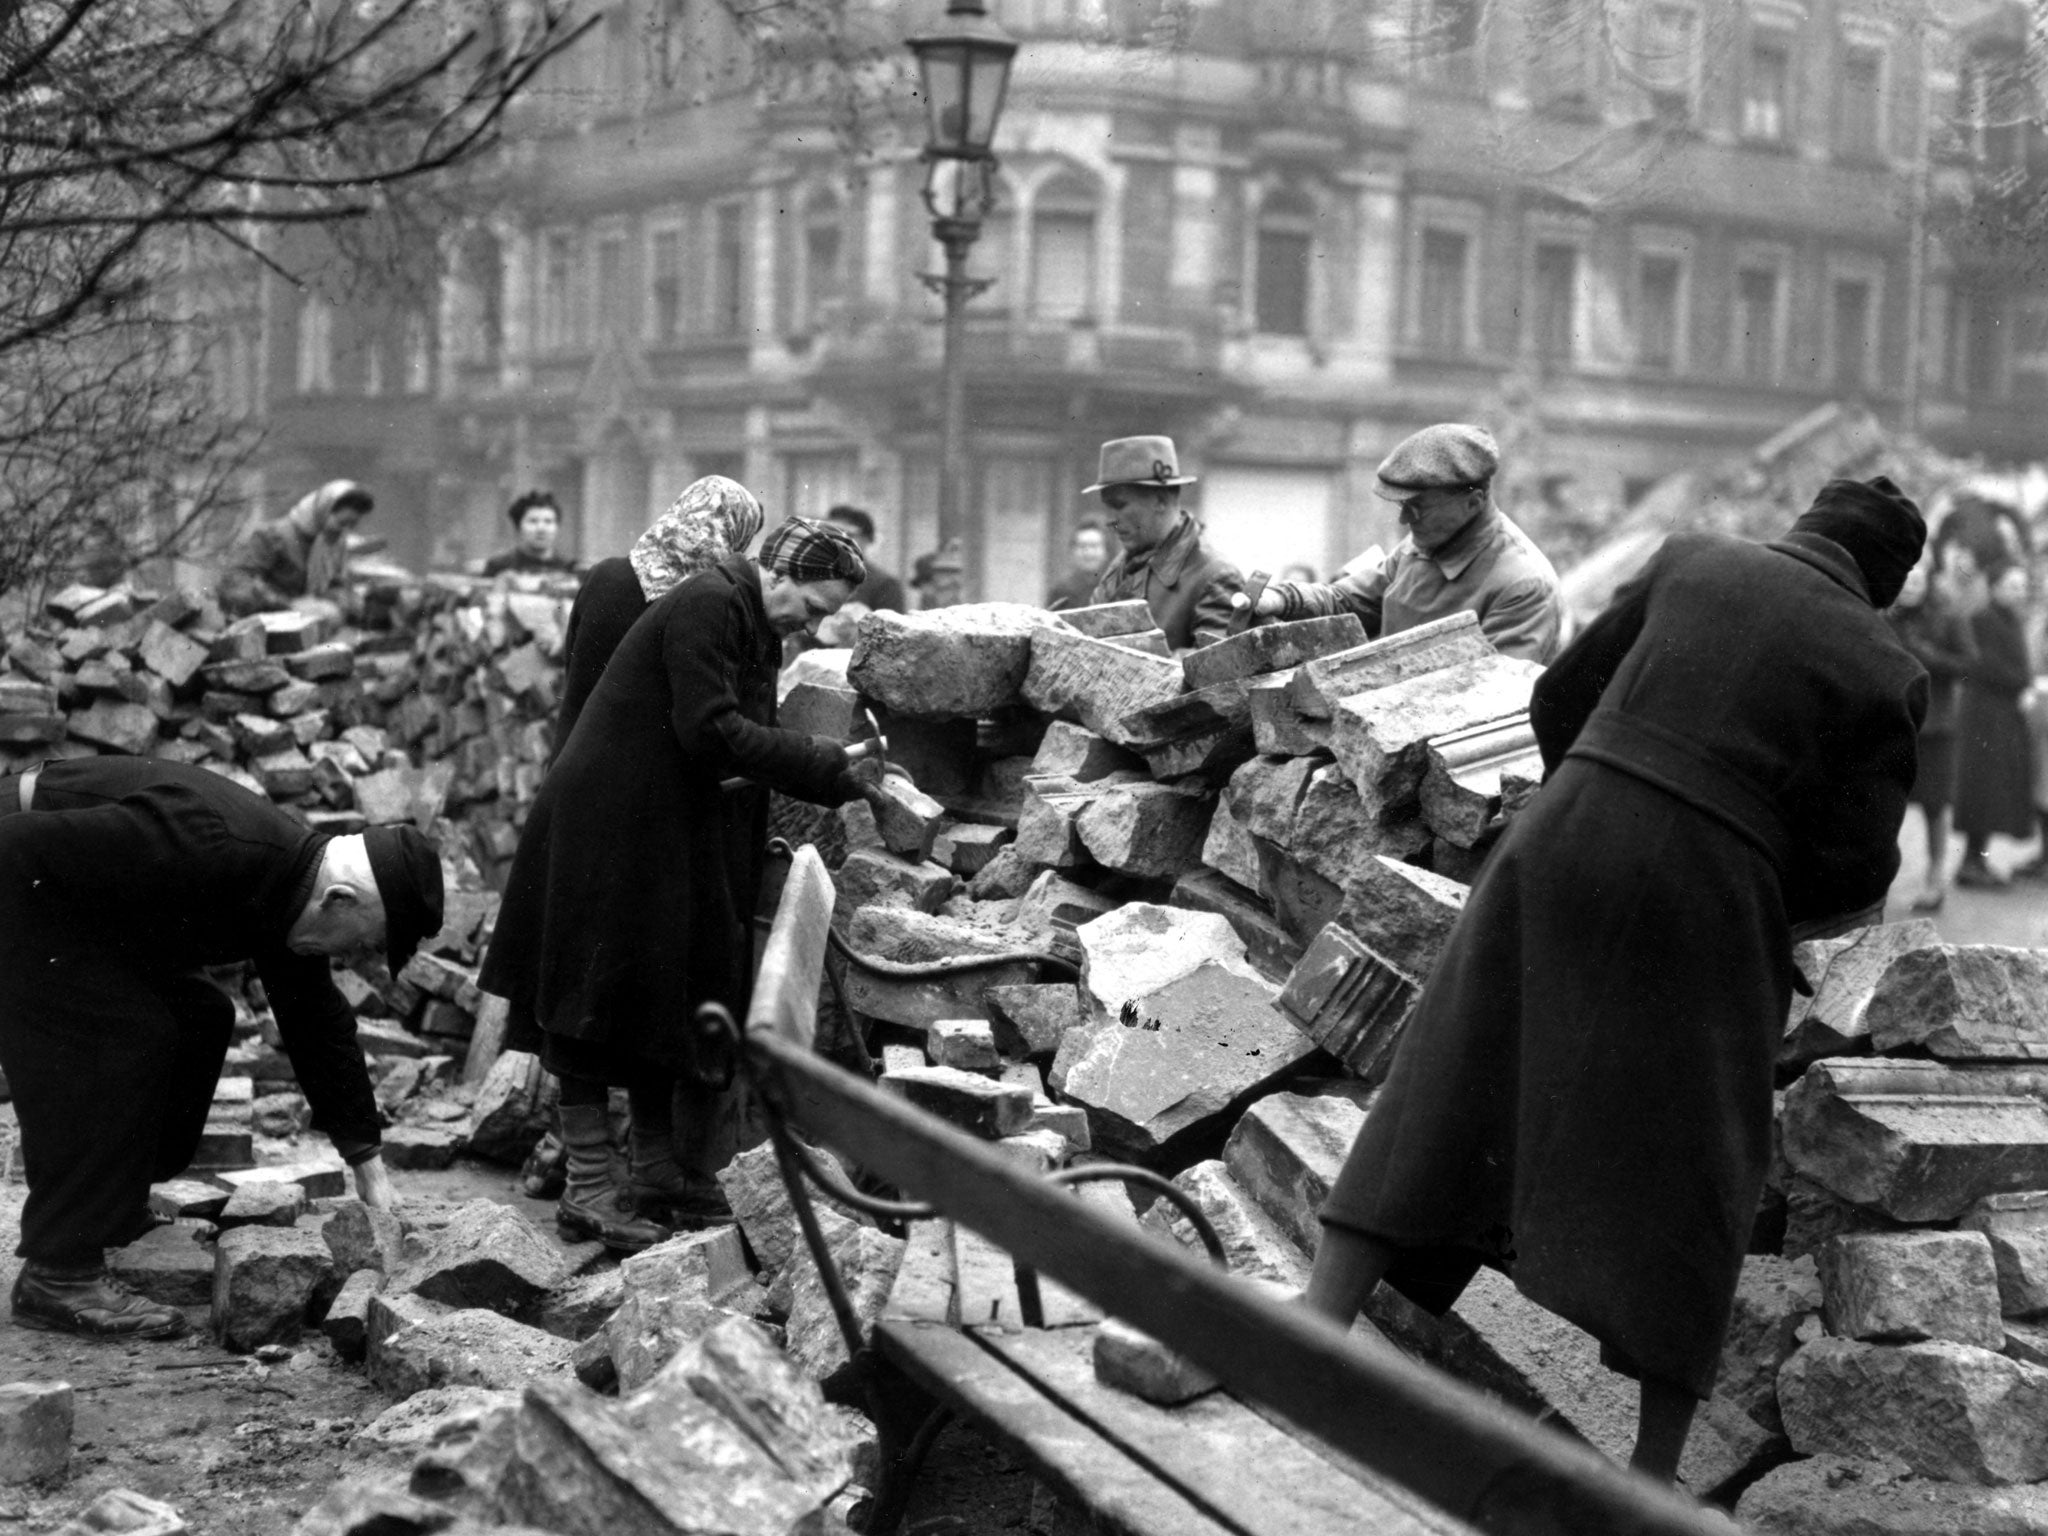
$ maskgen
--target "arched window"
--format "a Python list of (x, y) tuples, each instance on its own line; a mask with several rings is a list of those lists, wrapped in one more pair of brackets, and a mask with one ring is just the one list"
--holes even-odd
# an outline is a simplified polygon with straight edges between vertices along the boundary
[(1095, 314), (1094, 275), (1097, 190), (1091, 180), (1075, 172), (1061, 172), (1040, 189), (1034, 204), (1031, 279), (1031, 311), (1035, 319), (1066, 322)]
[(804, 205), (801, 225), (800, 282), (795, 316), (798, 331), (814, 331), (845, 294), (844, 210), (841, 201), (825, 188), (813, 192)]
[(308, 295), (299, 308), (295, 383), (300, 394), (325, 394), (333, 391), (333, 309), (322, 297)]
[(1314, 204), (1305, 194), (1291, 189), (1274, 191), (1261, 202), (1256, 232), (1254, 325), (1257, 331), (1274, 335), (1305, 336), (1308, 331)]

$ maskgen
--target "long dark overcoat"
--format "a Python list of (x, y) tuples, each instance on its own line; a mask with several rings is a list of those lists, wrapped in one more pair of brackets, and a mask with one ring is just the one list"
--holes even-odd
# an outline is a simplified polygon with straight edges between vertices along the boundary
[(598, 562), (587, 575), (572, 606), (565, 632), (562, 688), (554, 730), (554, 751), (559, 755), (614, 652), (648, 605), (643, 589), (627, 558), (619, 555)]
[(1714, 534), (1676, 535), (1538, 682), (1531, 711), (1548, 778), (1484, 867), (1326, 1208), (1323, 1220), (1380, 1236), (1405, 1250), (1388, 1279), (1427, 1307), (1447, 1307), (1483, 1259), (1502, 1265), (1525, 1295), (1597, 1336), (1611, 1363), (1707, 1395), (1766, 1169), (1776, 1048), (1793, 984), (1790, 924), (1860, 909), (1882, 898), (1892, 877), (1927, 679), (1869, 603), (1861, 573), (1838, 545), (1800, 533), (1767, 547)]
[[(819, 803), (837, 803), (845, 750), (836, 744), (774, 727), (780, 643), (770, 626), (752, 561), (736, 556), (692, 578), (644, 609), (612, 656), (542, 786), (516, 854), (480, 985), (510, 1000), (512, 1025), (591, 1046), (677, 1068), (687, 1063), (687, 1024), (699, 1003), (717, 1000), (742, 1015), (751, 986), (751, 927), (764, 853), (767, 789)], [(754, 787), (725, 792), (722, 779), (745, 776)]]
[(1994, 603), (1973, 616), (1970, 628), (1978, 650), (1975, 661), (1964, 673), (1959, 695), (1954, 823), (1965, 836), (1988, 836), (1997, 832), (2023, 838), (2035, 831), (2032, 795), (2032, 742), (2018, 700), (2033, 678), (2024, 631), (2018, 616)]

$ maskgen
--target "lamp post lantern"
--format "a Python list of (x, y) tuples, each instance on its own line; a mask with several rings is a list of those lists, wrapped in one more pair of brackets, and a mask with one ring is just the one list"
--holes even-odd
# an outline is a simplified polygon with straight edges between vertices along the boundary
[(964, 353), (965, 306), (992, 281), (968, 276), (969, 252), (994, 204), (996, 161), (991, 148), (1017, 46), (987, 15), (983, 0), (949, 0), (944, 31), (910, 39), (908, 45), (917, 58), (927, 119), (923, 199), (945, 257), (944, 274), (920, 274), (925, 286), (942, 296), (944, 306), (942, 451), (938, 512), (940, 545), (960, 536), (967, 497)]

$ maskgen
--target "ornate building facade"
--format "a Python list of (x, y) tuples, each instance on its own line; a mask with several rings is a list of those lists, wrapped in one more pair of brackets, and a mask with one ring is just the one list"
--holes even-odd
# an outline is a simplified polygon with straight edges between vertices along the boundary
[[(1476, 417), (1496, 425), (1510, 454), (1511, 508), (1618, 508), (1661, 474), (1747, 449), (1823, 401), (1851, 397), (1959, 452), (2037, 458), (2048, 386), (2048, 295), (2037, 265), (1950, 253), (1924, 212), (1971, 178), (2041, 174), (2039, 132), (2010, 100), (2029, 41), (2022, 0), (1978, 6), (1946, 25), (1882, 0), (1511, 0), (1302, 0), (998, 0), (991, 10), (1023, 44), (999, 135), (1001, 200), (975, 251), (991, 286), (970, 311), (968, 565), (978, 596), (1035, 601), (1060, 569), (1101, 439), (1133, 432), (1173, 434), (1213, 537), (1246, 566), (1332, 568), (1393, 531), (1371, 471), (1393, 441), (1427, 421)], [(715, 471), (744, 479), (778, 515), (852, 500), (877, 515), (883, 561), (900, 569), (935, 540), (941, 398), (939, 308), (918, 277), (940, 268), (923, 207), (916, 123), (871, 107), (851, 148), (825, 93), (750, 88), (751, 59), (717, 0), (620, 0), (541, 84), (484, 175), (491, 213), (447, 237), (447, 277), (429, 305), (376, 307), (268, 286), (260, 350), (275, 492), (342, 472), (376, 485), (394, 554), (417, 565), (473, 560), (504, 543), (503, 505), (528, 485), (554, 488), (585, 557), (619, 552), (692, 476)], [(880, 14), (901, 33), (936, 19), (937, 5)]]

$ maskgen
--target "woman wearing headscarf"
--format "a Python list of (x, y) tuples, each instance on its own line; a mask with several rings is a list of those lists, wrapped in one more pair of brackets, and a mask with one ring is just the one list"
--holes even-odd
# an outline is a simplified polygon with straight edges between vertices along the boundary
[[(743, 1017), (751, 989), (751, 927), (765, 854), (768, 790), (831, 806), (855, 797), (880, 767), (865, 751), (775, 727), (776, 683), (783, 637), (810, 630), (843, 605), (866, 572), (856, 544), (830, 525), (794, 518), (770, 534), (757, 561), (732, 553), (644, 606), (599, 677), (533, 805), (512, 869), (480, 985), (509, 1000), (512, 1028), (539, 1030), (544, 1064), (562, 1080), (560, 1118), (569, 1167), (557, 1215), (564, 1227), (628, 1251), (662, 1240), (669, 1228), (635, 1213), (662, 1202), (687, 1205), (691, 1193), (673, 1154), (670, 1091), (691, 1065), (689, 1024), (699, 1004), (716, 1001)], [(630, 1184), (623, 1207), (612, 1179), (607, 1091), (624, 1086), (631, 1102)]]
[(1991, 601), (1969, 620), (1977, 656), (1963, 675), (1956, 726), (1957, 753), (1954, 822), (1966, 845), (1954, 878), (1959, 887), (1999, 887), (2009, 878), (1991, 868), (1984, 857), (1992, 834), (2024, 838), (2033, 832), (2031, 743), (2020, 700), (2033, 680), (2024, 623), (2029, 580), (2024, 565), (2009, 564), (1987, 568)]
[(229, 551), (217, 589), (223, 611), (233, 617), (288, 606), (295, 598), (309, 596), (344, 600), (349, 576), (348, 535), (375, 508), (372, 494), (353, 480), (334, 479), (300, 499), (282, 518), (257, 524), (245, 532)]

